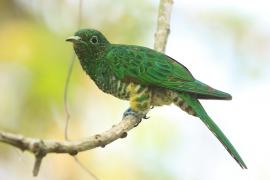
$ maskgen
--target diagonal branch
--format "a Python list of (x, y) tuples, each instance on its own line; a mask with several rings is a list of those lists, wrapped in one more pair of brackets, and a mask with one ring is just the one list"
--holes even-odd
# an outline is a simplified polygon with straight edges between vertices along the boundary
[[(127, 132), (138, 125), (141, 121), (141, 119), (133, 115), (129, 115), (124, 117), (122, 121), (115, 125), (110, 129), (104, 132), (89, 137), (81, 140), (75, 140), (71, 141), (67, 140), (63, 141), (47, 140), (26, 137), (22, 135), (4, 132), (0, 130), (0, 142), (11, 145), (24, 151), (28, 151), (34, 154), (36, 159), (33, 170), (33, 175), (37, 177), (43, 158), (49, 153), (65, 153), (69, 154), (73, 156), (80, 152), (92, 149), (99, 147), (104, 147), (108, 144), (120, 138), (124, 138), (127, 136)], [(173, 0), (160, 0), (157, 31), (155, 34), (155, 50), (164, 52), (166, 47), (167, 39), (169, 34), (170, 18), (172, 8)]]
[(75, 155), (80, 152), (88, 150), (99, 147), (104, 147), (108, 144), (120, 138), (123, 138), (127, 136), (127, 132), (138, 125), (141, 120), (134, 116), (126, 116), (121, 122), (114, 126), (110, 129), (102, 133), (91, 136), (82, 140), (66, 141), (45, 140), (32, 138), (23, 136), (18, 134), (14, 134), (0, 131), (0, 142), (6, 143), (18, 148), (24, 151), (28, 151), (33, 153), (36, 157), (35, 168), (34, 166), (33, 174), (36, 176), (38, 173), (39, 167), (41, 163), (42, 158), (46, 156), (49, 153), (67, 153), (71, 155)]

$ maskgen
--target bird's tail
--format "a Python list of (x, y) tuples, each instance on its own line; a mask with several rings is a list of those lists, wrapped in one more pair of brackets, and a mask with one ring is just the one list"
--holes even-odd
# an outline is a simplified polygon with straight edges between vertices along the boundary
[(233, 146), (228, 139), (221, 130), (213, 121), (207, 114), (206, 112), (200, 103), (197, 99), (193, 97), (188, 94), (181, 94), (179, 92), (178, 96), (180, 100), (177, 101), (183, 100), (184, 103), (180, 103), (181, 105), (178, 104), (181, 108), (190, 114), (191, 114), (200, 118), (203, 122), (209, 129), (217, 138), (223, 145), (226, 149), (237, 162), (243, 169), (247, 169), (247, 167), (242, 159), (236, 150)]

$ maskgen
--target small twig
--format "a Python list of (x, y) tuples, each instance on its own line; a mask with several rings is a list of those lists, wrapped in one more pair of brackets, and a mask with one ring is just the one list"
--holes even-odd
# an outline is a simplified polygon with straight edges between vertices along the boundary
[(34, 152), (33, 152), (35, 155), (35, 161), (33, 171), (33, 176), (37, 176), (39, 172), (42, 160), (46, 155), (47, 154), (43, 140), (40, 140), (40, 141), (33, 144), (33, 148)]
[[(73, 51), (71, 59), (71, 62), (69, 66), (67, 75), (65, 83), (64, 92), (64, 106), (66, 117), (65, 130), (64, 137), (65, 135), (65, 140), (68, 140), (68, 130), (70, 118), (71, 115), (70, 114), (68, 104), (68, 90), (72, 73), (74, 64), (76, 59), (76, 55), (74, 51)], [(77, 19), (78, 24), (77, 26), (79, 30), (80, 26), (81, 28), (82, 20), (82, 10), (83, 0), (79, 0), (78, 13), (78, 21)]]
[[(64, 93), (64, 106), (66, 117), (66, 119), (64, 133), (65, 140), (69, 140), (68, 131), (71, 115), (69, 110), (68, 101), (68, 88), (69, 86), (72, 73), (74, 64), (76, 59), (76, 55), (74, 51), (73, 52), (73, 53), (70, 65), (69, 66), (67, 77), (65, 82)], [(74, 157), (75, 161), (84, 171), (90, 175), (93, 179), (98, 180), (97, 176), (96, 176), (75, 156)], [(82, 14), (83, 0), (79, 0), (78, 13), (78, 21), (77, 19), (78, 24), (77, 27), (80, 28), (82, 23)]]
[(75, 53), (73, 51), (73, 53), (70, 65), (69, 66), (68, 72), (65, 83), (64, 92), (64, 106), (66, 117), (65, 127), (64, 132), (64, 136), (67, 141), (68, 139), (68, 130), (70, 118), (70, 114), (68, 104), (68, 89), (71, 76), (72, 72), (76, 57)]
[(83, 164), (82, 163), (77, 157), (78, 156), (74, 156), (74, 158), (77, 164), (86, 172), (88, 173), (86, 174), (89, 174), (94, 180), (98, 180), (98, 177), (94, 174)]

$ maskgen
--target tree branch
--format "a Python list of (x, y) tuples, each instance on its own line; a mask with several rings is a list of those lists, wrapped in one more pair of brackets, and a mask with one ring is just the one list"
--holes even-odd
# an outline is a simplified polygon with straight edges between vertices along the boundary
[(154, 46), (155, 50), (162, 52), (165, 52), (165, 50), (169, 33), (170, 33), (170, 20), (172, 9), (173, 4), (173, 0), (160, 0), (159, 11), (157, 22), (157, 29), (155, 35), (155, 41)]
[(135, 127), (139, 124), (141, 120), (135, 116), (131, 116), (129, 115), (124, 118), (121, 122), (114, 126), (110, 129), (102, 133), (91, 136), (82, 140), (67, 141), (63, 141), (45, 140), (32, 138), (23, 136), (18, 134), (14, 134), (0, 131), (0, 142), (6, 143), (18, 148), (23, 151), (27, 151), (31, 152), (35, 154), (36, 160), (35, 165), (33, 170), (33, 174), (35, 177), (38, 173), (39, 167), (41, 163), (43, 157), (44, 157), (49, 153), (67, 153), (71, 155), (75, 155), (80, 152), (92, 149), (98, 147), (104, 147), (108, 144), (120, 138), (126, 137), (128, 131)]
[[(37, 177), (43, 158), (49, 153), (65, 153), (69, 154), (73, 156), (80, 152), (92, 149), (99, 147), (104, 147), (108, 144), (120, 138), (124, 138), (127, 136), (127, 132), (138, 125), (141, 121), (141, 118), (131, 115), (123, 117), (122, 121), (115, 125), (110, 129), (102, 133), (94, 135), (84, 139), (80, 140), (75, 140), (71, 141), (67, 140), (63, 141), (47, 140), (38, 139), (34, 138), (26, 137), (22, 135), (4, 132), (0, 130), (0, 142), (8, 144), (20, 149), (23, 151), (28, 151), (34, 154), (36, 159), (33, 170), (33, 175)], [(160, 0), (157, 30), (155, 34), (155, 43), (154, 48), (158, 51), (164, 52), (166, 46), (168, 35), (169, 35), (170, 17), (171, 14), (173, 1), (171, 0)]]

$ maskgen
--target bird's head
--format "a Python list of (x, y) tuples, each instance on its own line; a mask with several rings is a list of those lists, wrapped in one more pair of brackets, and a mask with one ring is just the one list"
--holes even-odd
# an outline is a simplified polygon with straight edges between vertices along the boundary
[(76, 53), (80, 60), (91, 59), (95, 59), (99, 56), (103, 54), (107, 47), (110, 43), (108, 41), (102, 33), (96, 30), (92, 29), (80, 29), (72, 36), (66, 39), (66, 41), (74, 43), (73, 44), (73, 46)]

